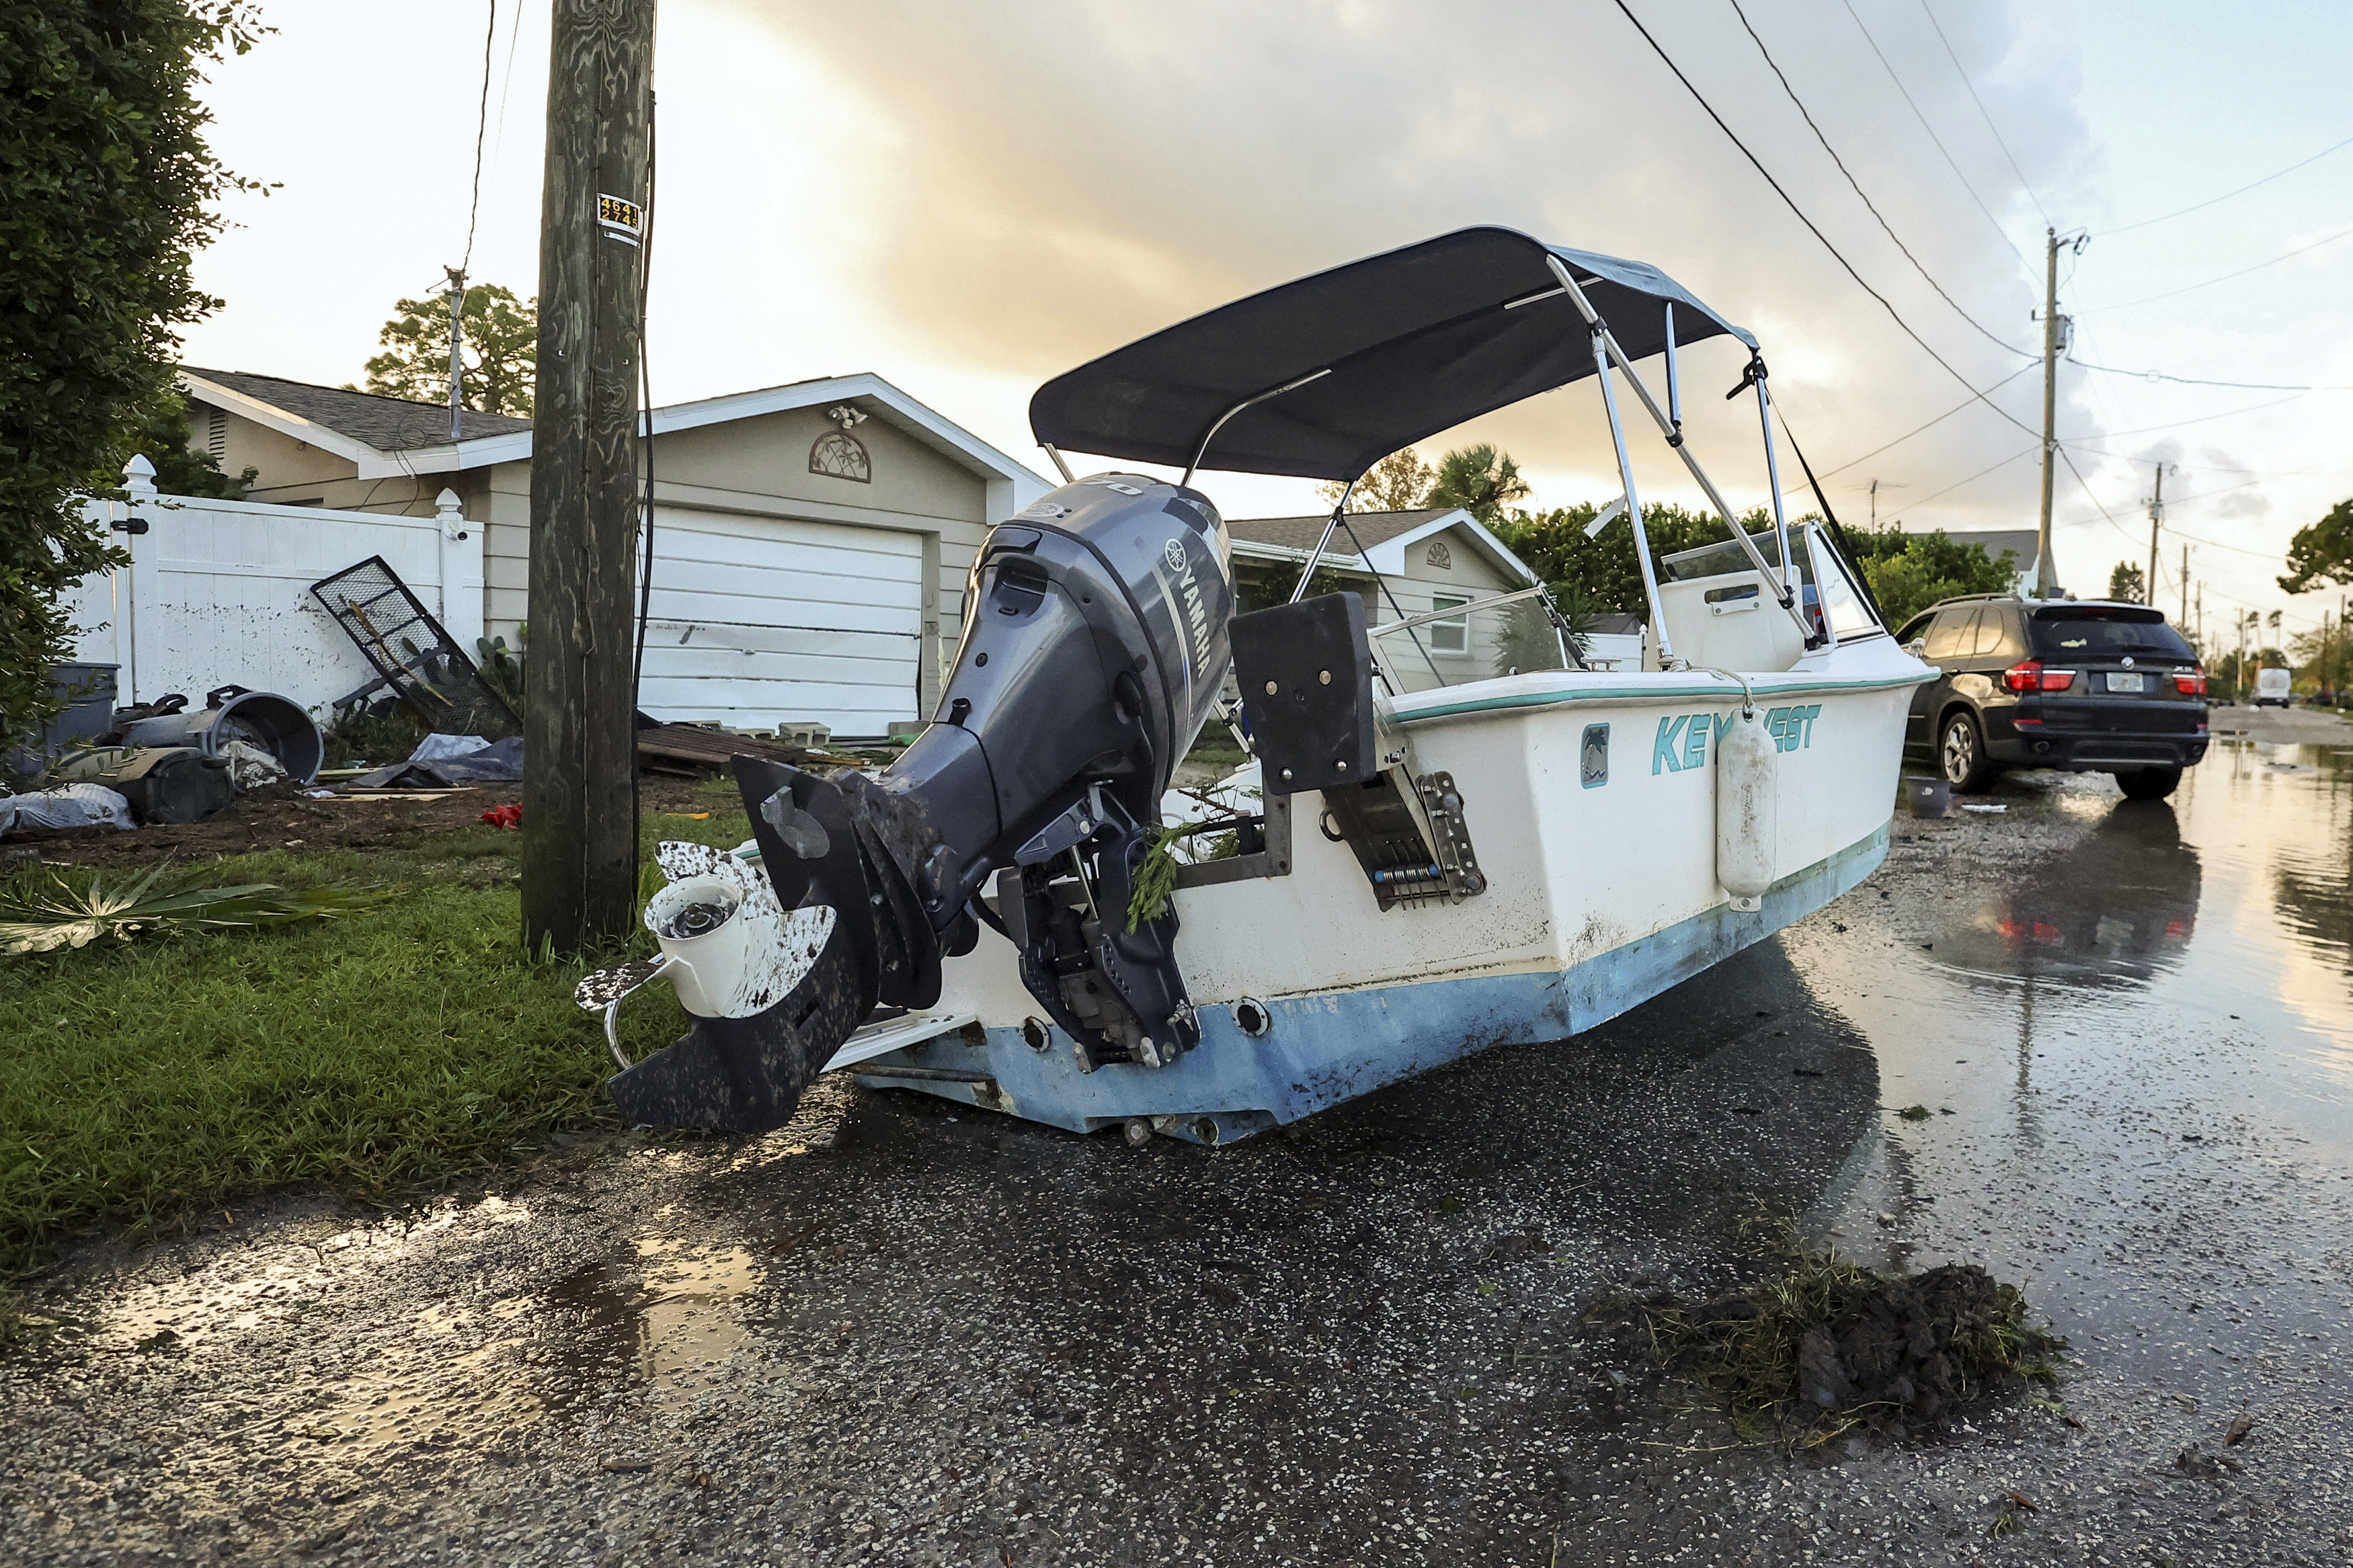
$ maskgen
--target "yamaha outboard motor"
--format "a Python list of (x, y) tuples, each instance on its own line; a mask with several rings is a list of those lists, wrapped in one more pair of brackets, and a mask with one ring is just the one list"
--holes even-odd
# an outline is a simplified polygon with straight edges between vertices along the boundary
[(669, 867), (676, 879), (646, 912), (695, 1021), (687, 1036), (612, 1079), (616, 1105), (629, 1123), (760, 1130), (780, 1126), (839, 1045), (879, 1005), (917, 1010), (937, 1002), (942, 958), (971, 951), (984, 920), (1015, 943), (1025, 984), (1077, 1044), (1082, 1068), (1124, 1060), (1159, 1067), (1197, 1044), (1200, 1034), (1174, 958), (1174, 909), (1129, 926), (1134, 886), (1174, 769), (1214, 710), (1227, 665), (1233, 591), (1226, 529), (1209, 500), (1190, 488), (1116, 472), (1060, 487), (990, 532), (972, 573), (956, 664), (933, 721), (878, 779), (847, 772), (830, 778), (744, 756), (733, 763), (761, 853), (765, 886), (738, 863)]

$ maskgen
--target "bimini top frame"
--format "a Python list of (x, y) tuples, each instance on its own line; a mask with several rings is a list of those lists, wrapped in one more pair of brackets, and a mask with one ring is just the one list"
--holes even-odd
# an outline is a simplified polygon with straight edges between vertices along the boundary
[[(1756, 340), (1656, 268), (1642, 263), (1546, 245), (1518, 230), (1480, 226), (1450, 234), (1280, 286), (1175, 325), (1052, 379), (1031, 400), (1032, 432), (1059, 461), (1060, 448), (1184, 468), (1187, 482), (1198, 467), (1353, 482), (1384, 456), (1479, 416), (1591, 374), (1600, 382), (1662, 664), (1673, 662), (1610, 375), (1620, 372), (1812, 647), (1819, 639), (1798, 604), (1792, 567), (1768, 565), (1683, 441), (1676, 348), (1729, 333), (1752, 351), (1741, 389), (1755, 385), (1764, 416), (1767, 395)], [(1632, 360), (1665, 353), (1668, 403), (1663, 409), (1633, 371)], [(1774, 518), (1783, 563), (1791, 560), (1777, 493)], [(1769, 416), (1763, 431), (1772, 466)]]

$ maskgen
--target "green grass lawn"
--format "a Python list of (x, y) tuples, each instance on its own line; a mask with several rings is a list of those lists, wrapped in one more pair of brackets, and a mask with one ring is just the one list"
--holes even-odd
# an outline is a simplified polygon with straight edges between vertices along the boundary
[[(598, 1019), (574, 1007), (570, 992), (590, 963), (533, 964), (520, 951), (514, 834), (484, 827), (436, 836), (398, 850), (248, 855), (203, 868), (205, 881), (376, 885), (398, 889), (385, 903), (338, 919), (280, 927), (96, 943), (80, 951), (0, 959), (0, 1279), (38, 1265), (66, 1237), (112, 1223), (151, 1225), (275, 1187), (316, 1182), (370, 1195), (416, 1187), (538, 1149), (548, 1133), (609, 1115), (601, 1085), (612, 1069)], [(735, 845), (750, 834), (731, 784), (703, 785), (712, 815), (706, 822), (647, 814), (645, 837)], [(622, 1009), (622, 1041), (634, 1058), (671, 1040), (686, 1025), (668, 987), (654, 986)]]

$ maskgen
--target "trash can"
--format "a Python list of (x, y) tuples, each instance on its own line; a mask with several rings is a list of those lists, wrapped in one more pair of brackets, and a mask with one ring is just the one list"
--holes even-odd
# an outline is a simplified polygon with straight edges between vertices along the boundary
[(64, 663), (52, 667), (52, 684), (69, 705), (44, 727), (37, 740), (9, 757), (17, 772), (36, 776), (55, 758), (78, 747), (91, 744), (112, 729), (119, 666), (113, 664)]
[(245, 741), (272, 754), (297, 783), (311, 784), (323, 760), (323, 742), (315, 722), (300, 705), (282, 696), (228, 686), (209, 692), (206, 708), (133, 720), (122, 728), (122, 743), (131, 746), (195, 746), (208, 756), (224, 757), (228, 742)]
[(1912, 815), (1923, 818), (1938, 818), (1947, 816), (1950, 807), (1951, 795), (1949, 782), (1940, 776), (1906, 775), (1904, 780), (1905, 795)]
[(174, 825), (203, 821), (229, 805), (237, 795), (227, 760), (192, 747), (147, 748), (105, 747), (67, 756), (50, 771), (52, 781), (96, 784), (115, 791), (127, 800), (136, 820), (143, 825)]

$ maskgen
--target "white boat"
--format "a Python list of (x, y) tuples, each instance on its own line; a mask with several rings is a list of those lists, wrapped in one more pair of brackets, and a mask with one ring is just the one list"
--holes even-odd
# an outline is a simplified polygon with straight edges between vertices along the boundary
[[(1909, 693), (1936, 672), (1894, 644), (1821, 522), (1745, 532), (1681, 436), (1678, 350), (1723, 334), (1746, 342), (1770, 475), (1772, 408), (1756, 343), (1652, 268), (1473, 228), (1274, 289), (1130, 345), (1047, 384), (1031, 409), (1042, 445), (1187, 467), (1179, 485), (1124, 472), (1075, 479), (999, 529), (975, 571), (964, 644), (924, 760), (848, 786), (849, 809), (804, 778), (738, 764), (747, 800), (765, 820), (754, 868), (682, 851), (649, 917), (692, 1010), (734, 1010), (614, 1080), (624, 1110), (724, 1125), (774, 1125), (819, 1066), (1067, 1128), (1226, 1143), (1493, 1046), (1570, 1037), (1701, 972), (1853, 888), (1884, 858)], [(1651, 612), (1641, 669), (1580, 668), (1571, 637), (1555, 637), (1556, 667), (1424, 687), (1412, 678), (1424, 615), (1370, 627), (1351, 595), (1326, 595), (1218, 625), (1225, 532), (1192, 473), (1219, 467), (1351, 480), (1380, 456), (1487, 409), (1583, 376), (1594, 379), (1619, 452), (1623, 496), (1596, 525), (1632, 529)], [(1085, 720), (1124, 735), (1157, 672), (1178, 756), (1213, 708), (1229, 658), (1256, 757), (1208, 798), (1166, 795), (1169, 741), (1098, 751), (1074, 773), (1035, 759)], [(1729, 524), (1730, 539), (1654, 563), (1619, 415), (1620, 377)], [(1092, 634), (1043, 619), (1068, 597), (1072, 616), (1116, 577), (1158, 634), (1134, 660), (1144, 679), (1091, 703), (1081, 692), (1042, 733), (1039, 704), (1078, 676), (1037, 677)], [(937, 972), (869, 994), (844, 982), (856, 904), (923, 906), (941, 940)], [(763, 943), (663, 929), (678, 907), (732, 884), (746, 914), (798, 933), (752, 984), (740, 954)], [(1225, 856), (1183, 864), (1164, 906), (1135, 893), (1154, 799), (1164, 824), (1231, 835)], [(834, 855), (856, 824), (868, 883), (764, 870)], [(1522, 590), (1445, 615), (1518, 617), (1562, 631), (1542, 590)], [(864, 945), (922, 971), (922, 935), (903, 918)], [(612, 1006), (643, 969), (584, 989), (584, 1005)], [(1635, 376), (1635, 360), (1664, 357), (1664, 403)], [(728, 1079), (727, 1094), (679, 1089), (695, 1071)], [(983, 676), (991, 653), (1033, 676)], [(1344, 498), (1315, 553), (1348, 529)], [(837, 1021), (830, 1040), (794, 1013)]]

